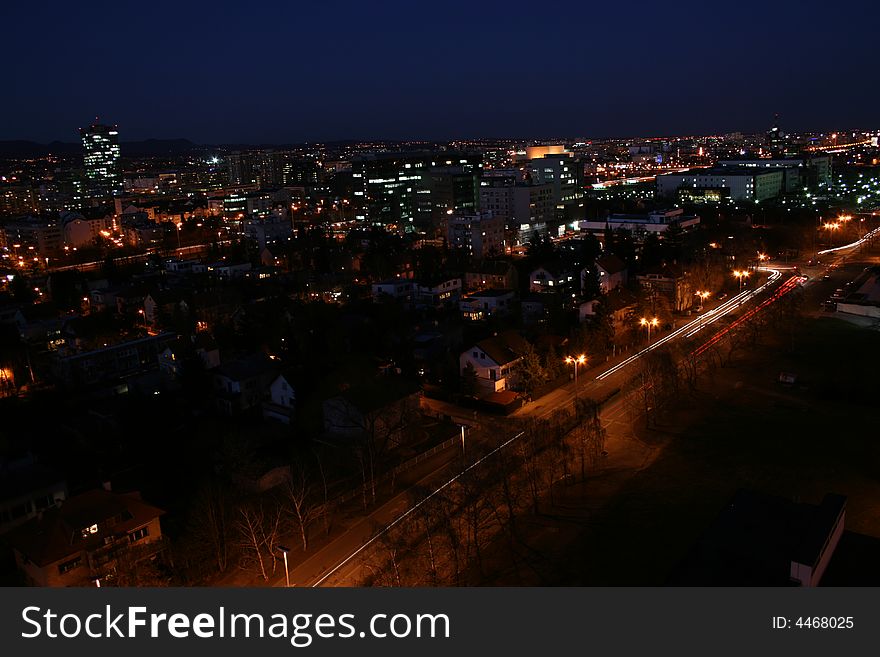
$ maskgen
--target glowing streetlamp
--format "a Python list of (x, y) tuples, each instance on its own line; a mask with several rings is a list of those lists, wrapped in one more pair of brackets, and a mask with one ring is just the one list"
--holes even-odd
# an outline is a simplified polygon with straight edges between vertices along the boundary
[(651, 331), (652, 327), (656, 328), (659, 324), (659, 319), (655, 317), (650, 319), (642, 317), (639, 322), (641, 326), (646, 327), (647, 331), (648, 342), (650, 345), (651, 339)]
[(741, 293), (743, 285), (743, 280), (749, 277), (751, 273), (747, 270), (734, 270), (732, 275), (739, 280), (739, 289)]
[(762, 263), (770, 259), (768, 255), (764, 253), (758, 252), (757, 256), (760, 263), (761, 262)]
[(702, 310), (703, 303), (707, 297), (711, 296), (711, 292), (707, 291), (701, 291), (699, 290), (694, 292), (695, 296), (699, 297), (700, 301), (699, 310)]
[(574, 366), (575, 384), (575, 398), (579, 397), (578, 396), (578, 365), (584, 365), (587, 361), (585, 354), (581, 354), (576, 357), (571, 356), (567, 356), (564, 361), (567, 364)]
[(840, 230), (841, 226), (841, 222), (825, 222), (822, 226), (825, 230), (829, 232), (831, 236), (831, 241), (834, 245), (835, 241), (833, 236), (836, 231)]

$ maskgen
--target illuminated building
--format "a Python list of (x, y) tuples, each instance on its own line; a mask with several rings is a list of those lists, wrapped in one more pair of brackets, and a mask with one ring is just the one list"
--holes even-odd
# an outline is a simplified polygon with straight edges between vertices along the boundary
[(719, 160), (717, 167), (725, 168), (783, 169), (785, 173), (785, 183), (786, 191), (793, 191), (800, 187), (806, 187), (813, 188), (830, 186), (832, 181), (831, 155), (809, 155), (802, 157), (772, 158), (738, 159)]
[(505, 220), (501, 217), (496, 217), (490, 212), (483, 212), (471, 215), (450, 216), (444, 220), (446, 238), (449, 248), (466, 250), (471, 257), (479, 260), (486, 257), (504, 254)]
[(29, 216), (5, 223), (0, 228), (0, 247), (5, 246), (16, 261), (31, 263), (36, 259), (43, 259), (60, 255), (63, 249), (63, 232), (60, 223), (55, 220)]
[(526, 244), (537, 232), (546, 233), (548, 222), (555, 222), (555, 206), (552, 183), (535, 183), (527, 181), (517, 181), (516, 177), (511, 175), (487, 176), (481, 180), (480, 197), (480, 208), (491, 212), (504, 220), (509, 229), (515, 232), (513, 240), (515, 244)]
[(95, 123), (88, 128), (80, 130), (83, 149), (85, 179), (84, 184), (83, 195), (89, 197), (107, 197), (122, 193), (123, 187), (118, 132), (115, 126), (109, 126)]
[(716, 168), (679, 173), (670, 173), (656, 176), (657, 195), (663, 197), (674, 197), (681, 191), (690, 193), (693, 197), (695, 191), (705, 195), (706, 190), (718, 190), (719, 196), (735, 201), (753, 201), (757, 202), (778, 197), (785, 191), (785, 170), (781, 168), (758, 170), (742, 167), (720, 167)]
[(357, 220), (373, 225), (392, 226), (400, 232), (413, 232), (418, 229), (424, 230), (436, 224), (440, 213), (449, 209), (463, 211), (477, 208), (475, 175), (482, 169), (482, 155), (448, 152), (432, 153), (389, 154), (364, 156), (352, 162), (352, 173)]
[(533, 181), (537, 184), (549, 184), (552, 189), (556, 220), (562, 223), (569, 223), (583, 216), (584, 201), (582, 165), (571, 157), (570, 153), (557, 154), (551, 153), (530, 161), (529, 170)]

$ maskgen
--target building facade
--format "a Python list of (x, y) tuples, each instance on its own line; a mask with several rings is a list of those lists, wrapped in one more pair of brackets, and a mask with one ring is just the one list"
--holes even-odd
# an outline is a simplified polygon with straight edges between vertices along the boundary
[(121, 194), (123, 190), (123, 185), (118, 132), (116, 126), (110, 126), (96, 123), (79, 131), (83, 147), (84, 181), (83, 195), (90, 197), (102, 198)]

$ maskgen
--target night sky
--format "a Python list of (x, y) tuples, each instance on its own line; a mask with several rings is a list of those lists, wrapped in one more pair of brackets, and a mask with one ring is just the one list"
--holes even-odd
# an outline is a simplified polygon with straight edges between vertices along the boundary
[(841, 1), (608, 2), (380, 1), (291, 0), (283, 2), (3, 2), (0, 11), (0, 50), (3, 56), (0, 139), (77, 140), (77, 129), (97, 117), (119, 125), (123, 140), (184, 137), (200, 143), (280, 143), (357, 138), (396, 139), (419, 138), (671, 135), (765, 130), (779, 112), (783, 128), (793, 130), (880, 129), (876, 34), (880, 24), (880, 3)]

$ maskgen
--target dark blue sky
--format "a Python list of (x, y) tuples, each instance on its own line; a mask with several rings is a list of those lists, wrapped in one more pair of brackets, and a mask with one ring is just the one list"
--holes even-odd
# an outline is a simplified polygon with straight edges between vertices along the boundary
[(0, 139), (77, 140), (77, 129), (97, 116), (119, 125), (123, 140), (184, 137), (203, 143), (240, 142), (262, 143), (355, 138), (416, 138), (645, 135), (682, 134), (764, 130), (778, 111), (784, 129), (880, 128), (880, 92), (874, 34), (880, 25), (880, 10), (875, 2), (751, 1), (541, 1), (315, 0), (212, 2), (121, 2), (3, 2), (0, 8), (0, 51), (3, 63), (3, 93), (0, 97)]

